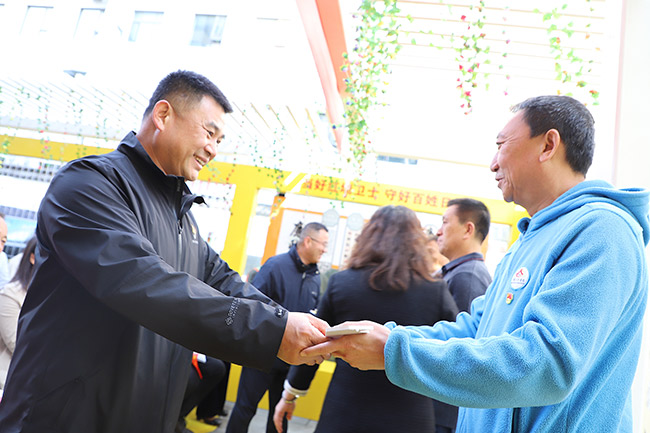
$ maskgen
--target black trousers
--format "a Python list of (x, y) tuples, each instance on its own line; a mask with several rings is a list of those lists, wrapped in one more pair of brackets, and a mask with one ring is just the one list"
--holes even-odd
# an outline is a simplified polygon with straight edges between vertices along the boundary
[(180, 418), (185, 418), (194, 407), (197, 407), (197, 419), (211, 418), (216, 415), (223, 407), (219, 406), (220, 396), (220, 390), (218, 386), (221, 381), (226, 377), (226, 367), (223, 361), (213, 358), (208, 357), (205, 363), (198, 363), (203, 378), (200, 378), (194, 366), (190, 365), (191, 370), (185, 392), (180, 414)]
[[(273, 416), (275, 407), (281, 398), (283, 389), (283, 384), (288, 372), (289, 365), (277, 359), (270, 373), (264, 372), (255, 369), (244, 367), (242, 369), (238, 389), (237, 400), (231, 413), (227, 428), (225, 433), (247, 433), (250, 423), (256, 412), (259, 402), (268, 389), (269, 395), (269, 410), (266, 431), (268, 433), (277, 433), (273, 420)], [(286, 418), (283, 422), (283, 431), (287, 433), (288, 429)]]
[[(210, 398), (214, 404), (213, 406), (216, 410), (215, 414), (220, 415), (225, 414), (225, 405), (230, 372), (231, 364), (230, 362), (223, 361), (225, 366), (225, 375), (217, 385), (214, 391), (214, 394), (210, 393)], [(197, 408), (197, 413), (201, 407), (201, 403)], [(215, 415), (210, 415), (206, 417), (214, 416)]]

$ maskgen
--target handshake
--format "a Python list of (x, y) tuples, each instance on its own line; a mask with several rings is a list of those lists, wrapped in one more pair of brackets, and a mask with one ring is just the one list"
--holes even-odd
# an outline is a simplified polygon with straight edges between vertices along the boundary
[(345, 335), (335, 332), (329, 337), (325, 334), (329, 326), (326, 322), (310, 314), (290, 312), (281, 344), (277, 356), (282, 360), (292, 365), (305, 364), (311, 365), (319, 364), (324, 360), (333, 356), (343, 359), (352, 366), (362, 370), (384, 370), (384, 349), (390, 330), (384, 326), (370, 321), (346, 322), (342, 324), (343, 327), (361, 330), (361, 332)]

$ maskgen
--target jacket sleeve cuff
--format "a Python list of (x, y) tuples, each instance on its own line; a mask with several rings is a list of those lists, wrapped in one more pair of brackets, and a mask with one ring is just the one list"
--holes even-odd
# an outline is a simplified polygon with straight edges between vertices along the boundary
[(294, 395), (298, 397), (301, 397), (307, 395), (308, 391), (309, 390), (302, 390), (295, 388), (290, 384), (288, 380), (285, 379), (284, 384), (284, 390), (285, 390), (289, 393)]

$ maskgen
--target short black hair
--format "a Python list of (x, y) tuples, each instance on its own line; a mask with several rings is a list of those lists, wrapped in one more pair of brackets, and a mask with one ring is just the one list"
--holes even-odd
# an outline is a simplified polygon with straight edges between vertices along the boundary
[(321, 223), (317, 222), (310, 222), (303, 227), (300, 234), (300, 241), (304, 240), (306, 237), (310, 237), (322, 230), (328, 232), (327, 227)]
[(564, 144), (567, 162), (574, 171), (586, 175), (592, 163), (595, 145), (594, 139), (595, 133), (594, 118), (584, 104), (569, 96), (553, 95), (547, 95), (530, 98), (512, 107), (513, 112), (523, 111), (523, 116), (531, 131), (531, 138), (544, 134), (551, 129), (555, 129), (559, 132), (561, 139)]
[(476, 235), (480, 242), (483, 242), (487, 236), (489, 232), (491, 217), (487, 206), (481, 201), (469, 198), (457, 198), (449, 201), (446, 207), (456, 206), (456, 214), (460, 222), (463, 223), (470, 221), (476, 226)]
[(232, 106), (224, 94), (214, 83), (204, 76), (191, 71), (179, 70), (169, 74), (161, 80), (149, 101), (149, 104), (145, 110), (144, 117), (151, 113), (156, 103), (161, 100), (173, 100), (180, 106), (184, 105), (187, 106), (200, 102), (203, 97), (207, 95), (213, 98), (224, 110), (227, 114), (233, 112)]

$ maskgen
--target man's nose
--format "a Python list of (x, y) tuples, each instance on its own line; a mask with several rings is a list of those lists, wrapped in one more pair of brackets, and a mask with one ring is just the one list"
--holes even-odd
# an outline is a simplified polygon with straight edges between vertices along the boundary
[(498, 169), (499, 168), (497, 160), (498, 153), (495, 153), (495, 154), (490, 165), (490, 169), (492, 172), (496, 172)]
[(205, 149), (208, 154), (209, 158), (209, 160), (211, 160), (216, 156), (218, 144), (215, 142), (209, 142)]

